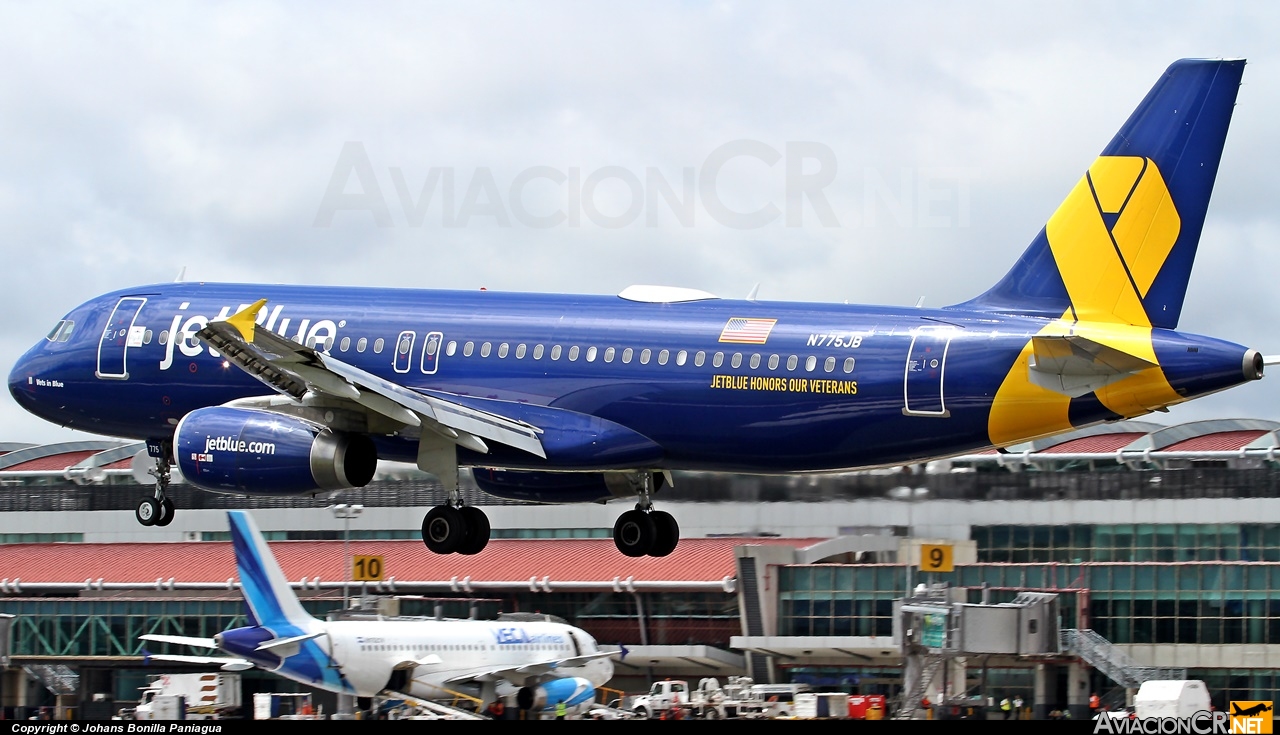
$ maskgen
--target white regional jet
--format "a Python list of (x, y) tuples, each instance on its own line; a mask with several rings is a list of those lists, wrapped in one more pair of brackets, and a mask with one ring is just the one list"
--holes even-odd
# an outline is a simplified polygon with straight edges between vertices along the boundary
[(460, 691), (478, 695), (485, 707), (496, 698), (514, 695), (519, 708), (544, 713), (565, 702), (569, 715), (584, 712), (594, 704), (596, 690), (613, 676), (612, 652), (600, 651), (594, 638), (579, 628), (555, 622), (448, 620), (318, 620), (304, 610), (250, 515), (242, 511), (228, 511), (242, 593), (248, 605), (251, 625), (224, 631), (210, 639), (168, 635), (143, 635), (141, 639), (219, 650), (228, 656), (151, 655), (154, 660), (217, 664), (226, 670), (245, 670), (256, 666), (309, 686), (358, 697), (388, 696), (398, 698), (434, 699), (453, 696)]

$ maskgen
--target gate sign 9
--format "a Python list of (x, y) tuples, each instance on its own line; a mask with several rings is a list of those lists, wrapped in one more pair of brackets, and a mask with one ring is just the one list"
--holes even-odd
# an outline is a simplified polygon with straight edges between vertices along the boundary
[(920, 549), (921, 557), (920, 570), (924, 572), (953, 572), (953, 545), (941, 545), (921, 544)]

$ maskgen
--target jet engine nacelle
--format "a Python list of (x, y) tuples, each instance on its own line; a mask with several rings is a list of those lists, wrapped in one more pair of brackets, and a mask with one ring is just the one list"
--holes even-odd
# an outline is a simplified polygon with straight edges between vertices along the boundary
[(279, 495), (302, 494), (362, 487), (372, 479), (377, 463), (377, 453), (372, 441), (364, 435), (343, 433), (294, 417), (267, 411), (226, 407), (210, 407), (196, 410), (186, 415), (175, 429), (174, 453), (182, 475), (194, 485), (208, 491)]
[(568, 714), (585, 713), (595, 702), (595, 689), (591, 681), (580, 677), (568, 677), (549, 681), (537, 686), (528, 686), (518, 689), (516, 700), (517, 706), (523, 710), (544, 711), (554, 711), (557, 704), (564, 702)]

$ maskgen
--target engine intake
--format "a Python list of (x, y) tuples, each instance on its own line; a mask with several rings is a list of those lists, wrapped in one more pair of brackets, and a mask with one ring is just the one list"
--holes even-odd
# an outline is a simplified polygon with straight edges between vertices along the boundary
[(177, 426), (174, 438), (174, 452), (182, 475), (193, 485), (209, 491), (273, 495), (293, 495), (362, 487), (371, 480), (377, 465), (377, 453), (372, 441), (365, 435), (343, 433), (294, 417), (267, 411), (226, 407), (210, 407), (188, 413)]
[(554, 679), (537, 686), (527, 686), (519, 689), (516, 698), (517, 705), (520, 709), (538, 711), (551, 709), (562, 702), (572, 711), (584, 710), (595, 703), (595, 689), (590, 681), (581, 677), (566, 677), (567, 678)]

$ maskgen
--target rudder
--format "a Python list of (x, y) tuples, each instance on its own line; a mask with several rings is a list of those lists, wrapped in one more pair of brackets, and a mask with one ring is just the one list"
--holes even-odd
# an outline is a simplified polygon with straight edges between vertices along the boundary
[(309, 629), (316, 620), (305, 611), (266, 543), (251, 515), (244, 511), (227, 511), (242, 593), (250, 609), (251, 617), (257, 624), (271, 629), (279, 636), (295, 635)]
[(1183, 59), (1170, 66), (1074, 188), (1008, 274), (991, 291), (953, 308), (1169, 328), (1177, 326), (1245, 62), (1241, 60), (1209, 60)]

